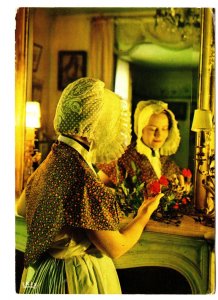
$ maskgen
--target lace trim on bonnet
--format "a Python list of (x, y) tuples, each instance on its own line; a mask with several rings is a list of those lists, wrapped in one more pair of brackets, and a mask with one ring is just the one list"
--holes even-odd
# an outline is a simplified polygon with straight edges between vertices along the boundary
[(58, 103), (54, 120), (54, 127), (57, 134), (76, 135), (87, 138), (90, 143), (90, 156), (92, 163), (110, 162), (119, 158), (123, 154), (131, 139), (131, 134), (130, 115), (128, 111), (126, 103), (117, 95), (104, 87), (105, 83), (97, 79), (85, 77), (86, 78), (81, 78), (70, 84), (65, 88)]

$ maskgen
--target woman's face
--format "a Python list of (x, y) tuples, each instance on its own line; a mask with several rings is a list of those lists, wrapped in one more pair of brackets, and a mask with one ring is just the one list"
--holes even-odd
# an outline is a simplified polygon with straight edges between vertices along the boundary
[(168, 136), (169, 132), (169, 121), (167, 115), (163, 113), (159, 113), (161, 114), (152, 114), (147, 125), (143, 128), (142, 133), (142, 140), (144, 144), (151, 148), (155, 149), (159, 149), (162, 147), (166, 140)]

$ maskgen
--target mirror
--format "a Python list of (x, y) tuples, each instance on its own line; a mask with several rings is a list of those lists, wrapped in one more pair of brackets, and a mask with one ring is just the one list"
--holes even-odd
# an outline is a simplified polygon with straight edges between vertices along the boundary
[[(173, 110), (178, 120), (182, 138), (182, 142), (179, 151), (174, 158), (181, 167), (189, 167), (193, 172), (194, 166), (194, 154), (195, 134), (190, 129), (194, 110), (197, 106), (200, 43), (199, 14), (195, 12), (188, 12), (197, 24), (192, 32), (184, 32), (179, 29), (178, 33), (163, 23), (163, 16), (165, 12), (157, 8), (106, 8), (102, 7), (92, 8), (45, 8), (30, 8), (30, 22), (29, 39), (32, 43), (33, 53), (33, 71), (26, 86), (32, 88), (27, 91), (33, 99), (26, 99), (40, 102), (41, 110), (41, 127), (37, 131), (37, 137), (36, 146), (42, 154), (41, 162), (46, 156), (52, 143), (56, 138), (53, 127), (53, 120), (57, 103), (62, 92), (58, 87), (58, 79), (60, 74), (59, 51), (71, 52), (80, 51), (87, 52), (87, 63), (85, 67), (87, 76), (96, 76), (114, 86), (114, 72), (116, 75), (116, 62), (117, 58), (128, 63), (129, 69), (129, 76), (132, 82), (131, 87), (132, 92), (130, 96), (132, 113), (140, 99), (159, 99), (169, 103), (169, 108)], [(97, 21), (96, 29), (99, 22), (105, 22), (109, 19), (115, 29), (111, 38), (116, 43), (110, 43), (110, 48), (115, 48), (111, 62), (103, 64), (110, 67), (111, 78), (104, 78), (104, 75), (97, 76), (94, 67), (98, 64), (92, 54), (94, 41), (90, 38), (93, 28), (93, 22)], [(156, 22), (159, 22), (161, 30), (157, 29)], [(183, 14), (183, 7), (178, 12)]]
[(181, 143), (179, 149), (173, 158), (181, 168), (190, 168), (193, 172), (194, 168), (194, 137), (190, 130), (190, 124), (193, 114), (193, 110), (197, 107), (198, 87), (199, 61), (200, 55), (200, 9), (180, 8), (158, 8), (146, 10), (147, 15), (142, 16), (135, 18), (133, 17), (117, 18), (116, 23), (116, 52), (120, 59), (130, 62), (132, 85), (132, 113), (134, 113), (137, 102), (143, 99), (157, 99), (168, 103), (168, 107), (173, 111), (178, 121), (181, 137)]

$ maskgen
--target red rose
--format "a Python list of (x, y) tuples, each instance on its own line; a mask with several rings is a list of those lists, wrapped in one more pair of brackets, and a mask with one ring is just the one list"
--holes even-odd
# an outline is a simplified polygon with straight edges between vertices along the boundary
[(149, 186), (149, 192), (152, 194), (156, 194), (160, 193), (161, 189), (161, 185), (160, 185), (159, 181), (155, 180), (157, 181), (152, 182)]
[(182, 174), (184, 177), (191, 178), (192, 176), (192, 174), (190, 170), (188, 169), (184, 169), (182, 170)]
[(187, 203), (187, 199), (186, 198), (182, 198), (182, 204), (186, 205)]
[(175, 210), (179, 209), (179, 205), (180, 204), (176, 203), (175, 204), (173, 207), (173, 209), (177, 209)]
[(164, 186), (168, 186), (169, 182), (166, 176), (162, 175), (159, 180), (159, 183)]

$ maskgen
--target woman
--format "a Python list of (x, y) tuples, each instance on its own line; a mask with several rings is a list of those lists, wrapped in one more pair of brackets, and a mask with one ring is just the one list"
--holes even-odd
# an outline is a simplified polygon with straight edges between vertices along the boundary
[(17, 206), (17, 213), (26, 217), (28, 237), (25, 255), (25, 268), (22, 276), (20, 293), (59, 294), (121, 294), (120, 286), (116, 271), (111, 258), (117, 258), (129, 250), (139, 239), (152, 213), (156, 209), (163, 194), (159, 194), (157, 197), (145, 200), (139, 209), (136, 217), (127, 225), (120, 229), (119, 222), (119, 208), (116, 203), (114, 193), (98, 179), (92, 164), (107, 162), (118, 159), (123, 153), (130, 140), (130, 127), (129, 116), (125, 106), (119, 97), (112, 92), (104, 88), (104, 82), (91, 78), (81, 78), (67, 86), (63, 92), (58, 104), (54, 121), (54, 126), (59, 137), (48, 156), (30, 178)]
[[(176, 153), (180, 142), (180, 135), (173, 112), (169, 110), (167, 104), (161, 101), (153, 100), (148, 100), (146, 101), (140, 101), (137, 105), (134, 116), (134, 130), (137, 137), (136, 141), (131, 144), (122, 156), (117, 162), (113, 162), (109, 164), (97, 164), (100, 170), (98, 174), (103, 182), (108, 185), (112, 184), (117, 185), (122, 182), (123, 182), (124, 178), (133, 178), (137, 173), (139, 177), (138, 180), (145, 183), (145, 187), (153, 181), (159, 179), (163, 174), (168, 178), (170, 178), (176, 174), (180, 174), (180, 168), (171, 160), (170, 155)], [(132, 184), (131, 179), (128, 184)]]

